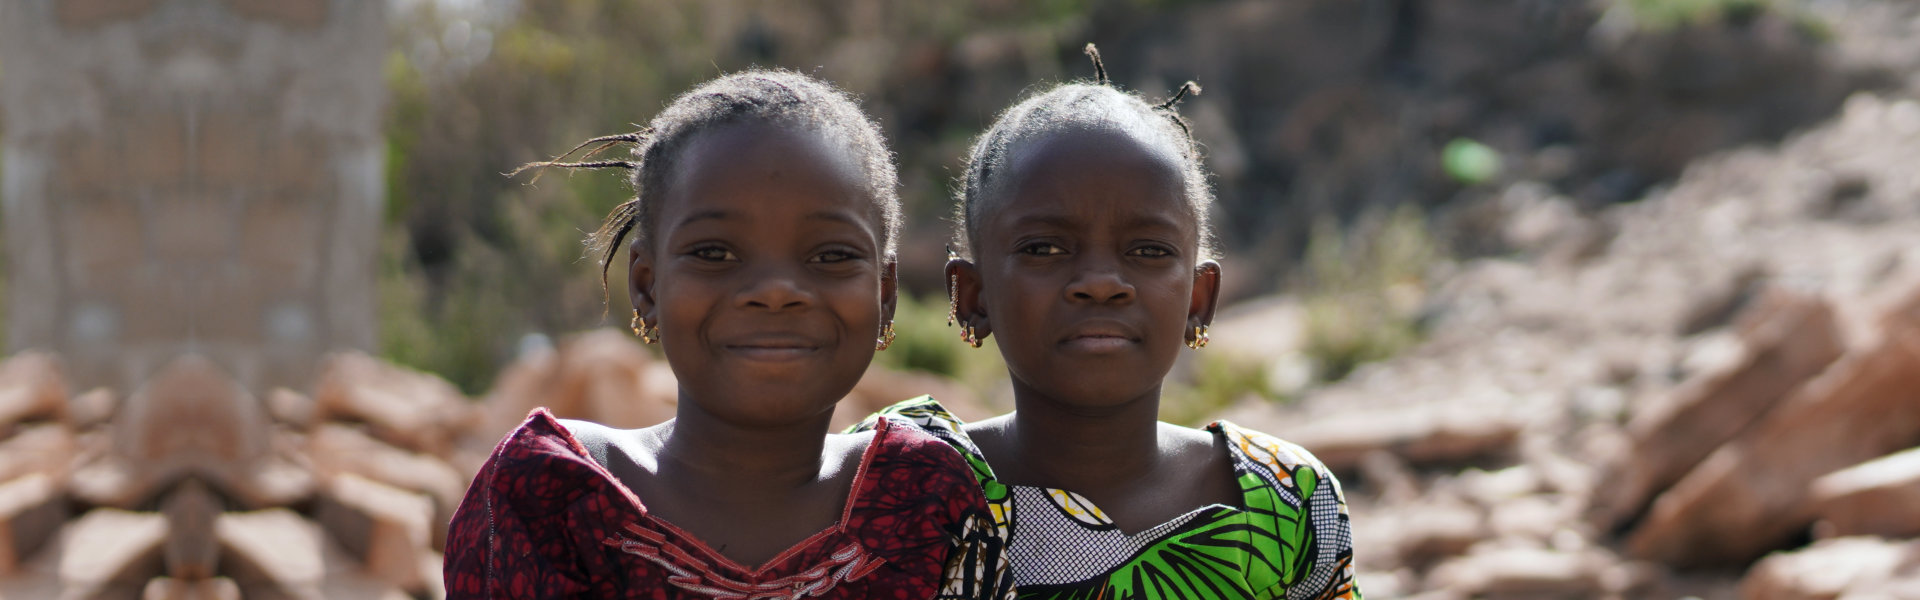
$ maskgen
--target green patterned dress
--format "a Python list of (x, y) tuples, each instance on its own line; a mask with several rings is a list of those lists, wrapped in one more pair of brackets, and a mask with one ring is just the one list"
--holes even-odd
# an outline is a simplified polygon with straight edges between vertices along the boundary
[(1324, 466), (1297, 445), (1220, 420), (1205, 429), (1228, 442), (1243, 506), (1210, 505), (1128, 536), (1084, 496), (1062, 490), (1000, 483), (957, 419), (931, 398), (922, 396), (886, 408), (852, 430), (871, 428), (879, 418), (893, 418), (916, 425), (958, 449), (973, 467), (1003, 538), (1009, 540), (1003, 558), (1011, 564), (1019, 599), (1359, 599), (1361, 595), (1354, 582), (1349, 517), (1338, 483)]

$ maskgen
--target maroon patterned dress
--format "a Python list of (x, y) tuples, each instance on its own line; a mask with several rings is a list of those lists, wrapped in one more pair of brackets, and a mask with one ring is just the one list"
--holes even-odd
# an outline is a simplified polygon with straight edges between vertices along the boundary
[(1011, 581), (1001, 556), (1002, 545), (967, 463), (947, 445), (911, 427), (883, 423), (862, 458), (844, 514), (834, 526), (789, 548), (757, 571), (737, 564), (665, 521), (652, 516), (636, 496), (593, 459), (583, 445), (544, 409), (538, 409), (499, 445), (472, 484), (450, 523), (444, 573), (449, 598), (580, 598), (768, 600), (810, 598), (1011, 598)]

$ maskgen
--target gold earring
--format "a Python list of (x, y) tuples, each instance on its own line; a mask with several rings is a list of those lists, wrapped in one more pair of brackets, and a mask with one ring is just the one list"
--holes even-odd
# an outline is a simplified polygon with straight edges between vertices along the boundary
[(957, 321), (957, 274), (950, 276), (949, 288), (950, 296), (950, 309), (946, 326), (953, 327)]
[(1208, 344), (1210, 339), (1208, 331), (1209, 325), (1198, 325), (1193, 328), (1193, 338), (1185, 343), (1189, 348), (1197, 350), (1204, 347)]
[[(958, 321), (957, 314), (957, 273), (950, 275), (949, 288), (949, 293), (950, 309), (947, 324), (951, 328)], [(947, 257), (950, 262), (958, 258), (957, 254), (952, 248), (951, 244), (946, 245)]]
[(876, 341), (876, 351), (883, 351), (887, 349), (895, 339), (895, 334), (892, 323), (893, 322), (889, 321), (884, 323), (880, 331), (880, 336)]
[(974, 348), (981, 348), (983, 341), (979, 336), (975, 328), (970, 324), (963, 324), (962, 327), (961, 337), (962, 341)]
[(634, 310), (634, 315), (630, 323), (630, 328), (636, 336), (643, 336), (640, 314), (638, 310)]

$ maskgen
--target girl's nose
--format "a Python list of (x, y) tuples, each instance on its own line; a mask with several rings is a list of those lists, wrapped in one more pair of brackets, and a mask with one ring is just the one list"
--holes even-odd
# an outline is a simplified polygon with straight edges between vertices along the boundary
[(1072, 300), (1085, 302), (1106, 303), (1128, 301), (1134, 297), (1135, 289), (1118, 270), (1110, 267), (1104, 267), (1080, 272), (1069, 283), (1066, 290)]
[(760, 308), (776, 311), (788, 310), (808, 305), (813, 301), (813, 295), (809, 289), (801, 284), (796, 274), (778, 269), (766, 269), (752, 275), (753, 279), (740, 292), (737, 296), (740, 306), (750, 308)]

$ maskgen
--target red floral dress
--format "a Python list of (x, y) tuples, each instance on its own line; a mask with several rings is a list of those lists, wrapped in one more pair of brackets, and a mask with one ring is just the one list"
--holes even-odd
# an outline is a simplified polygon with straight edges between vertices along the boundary
[(581, 442), (542, 408), (501, 442), (472, 484), (450, 523), (444, 572), (448, 598), (585, 598), (765, 600), (811, 598), (1011, 598), (1011, 584), (998, 535), (968, 464), (946, 444), (911, 427), (882, 423), (862, 458), (844, 514), (835, 525), (781, 553), (758, 570), (740, 566), (664, 520), (653, 517), (635, 495), (592, 458)]

